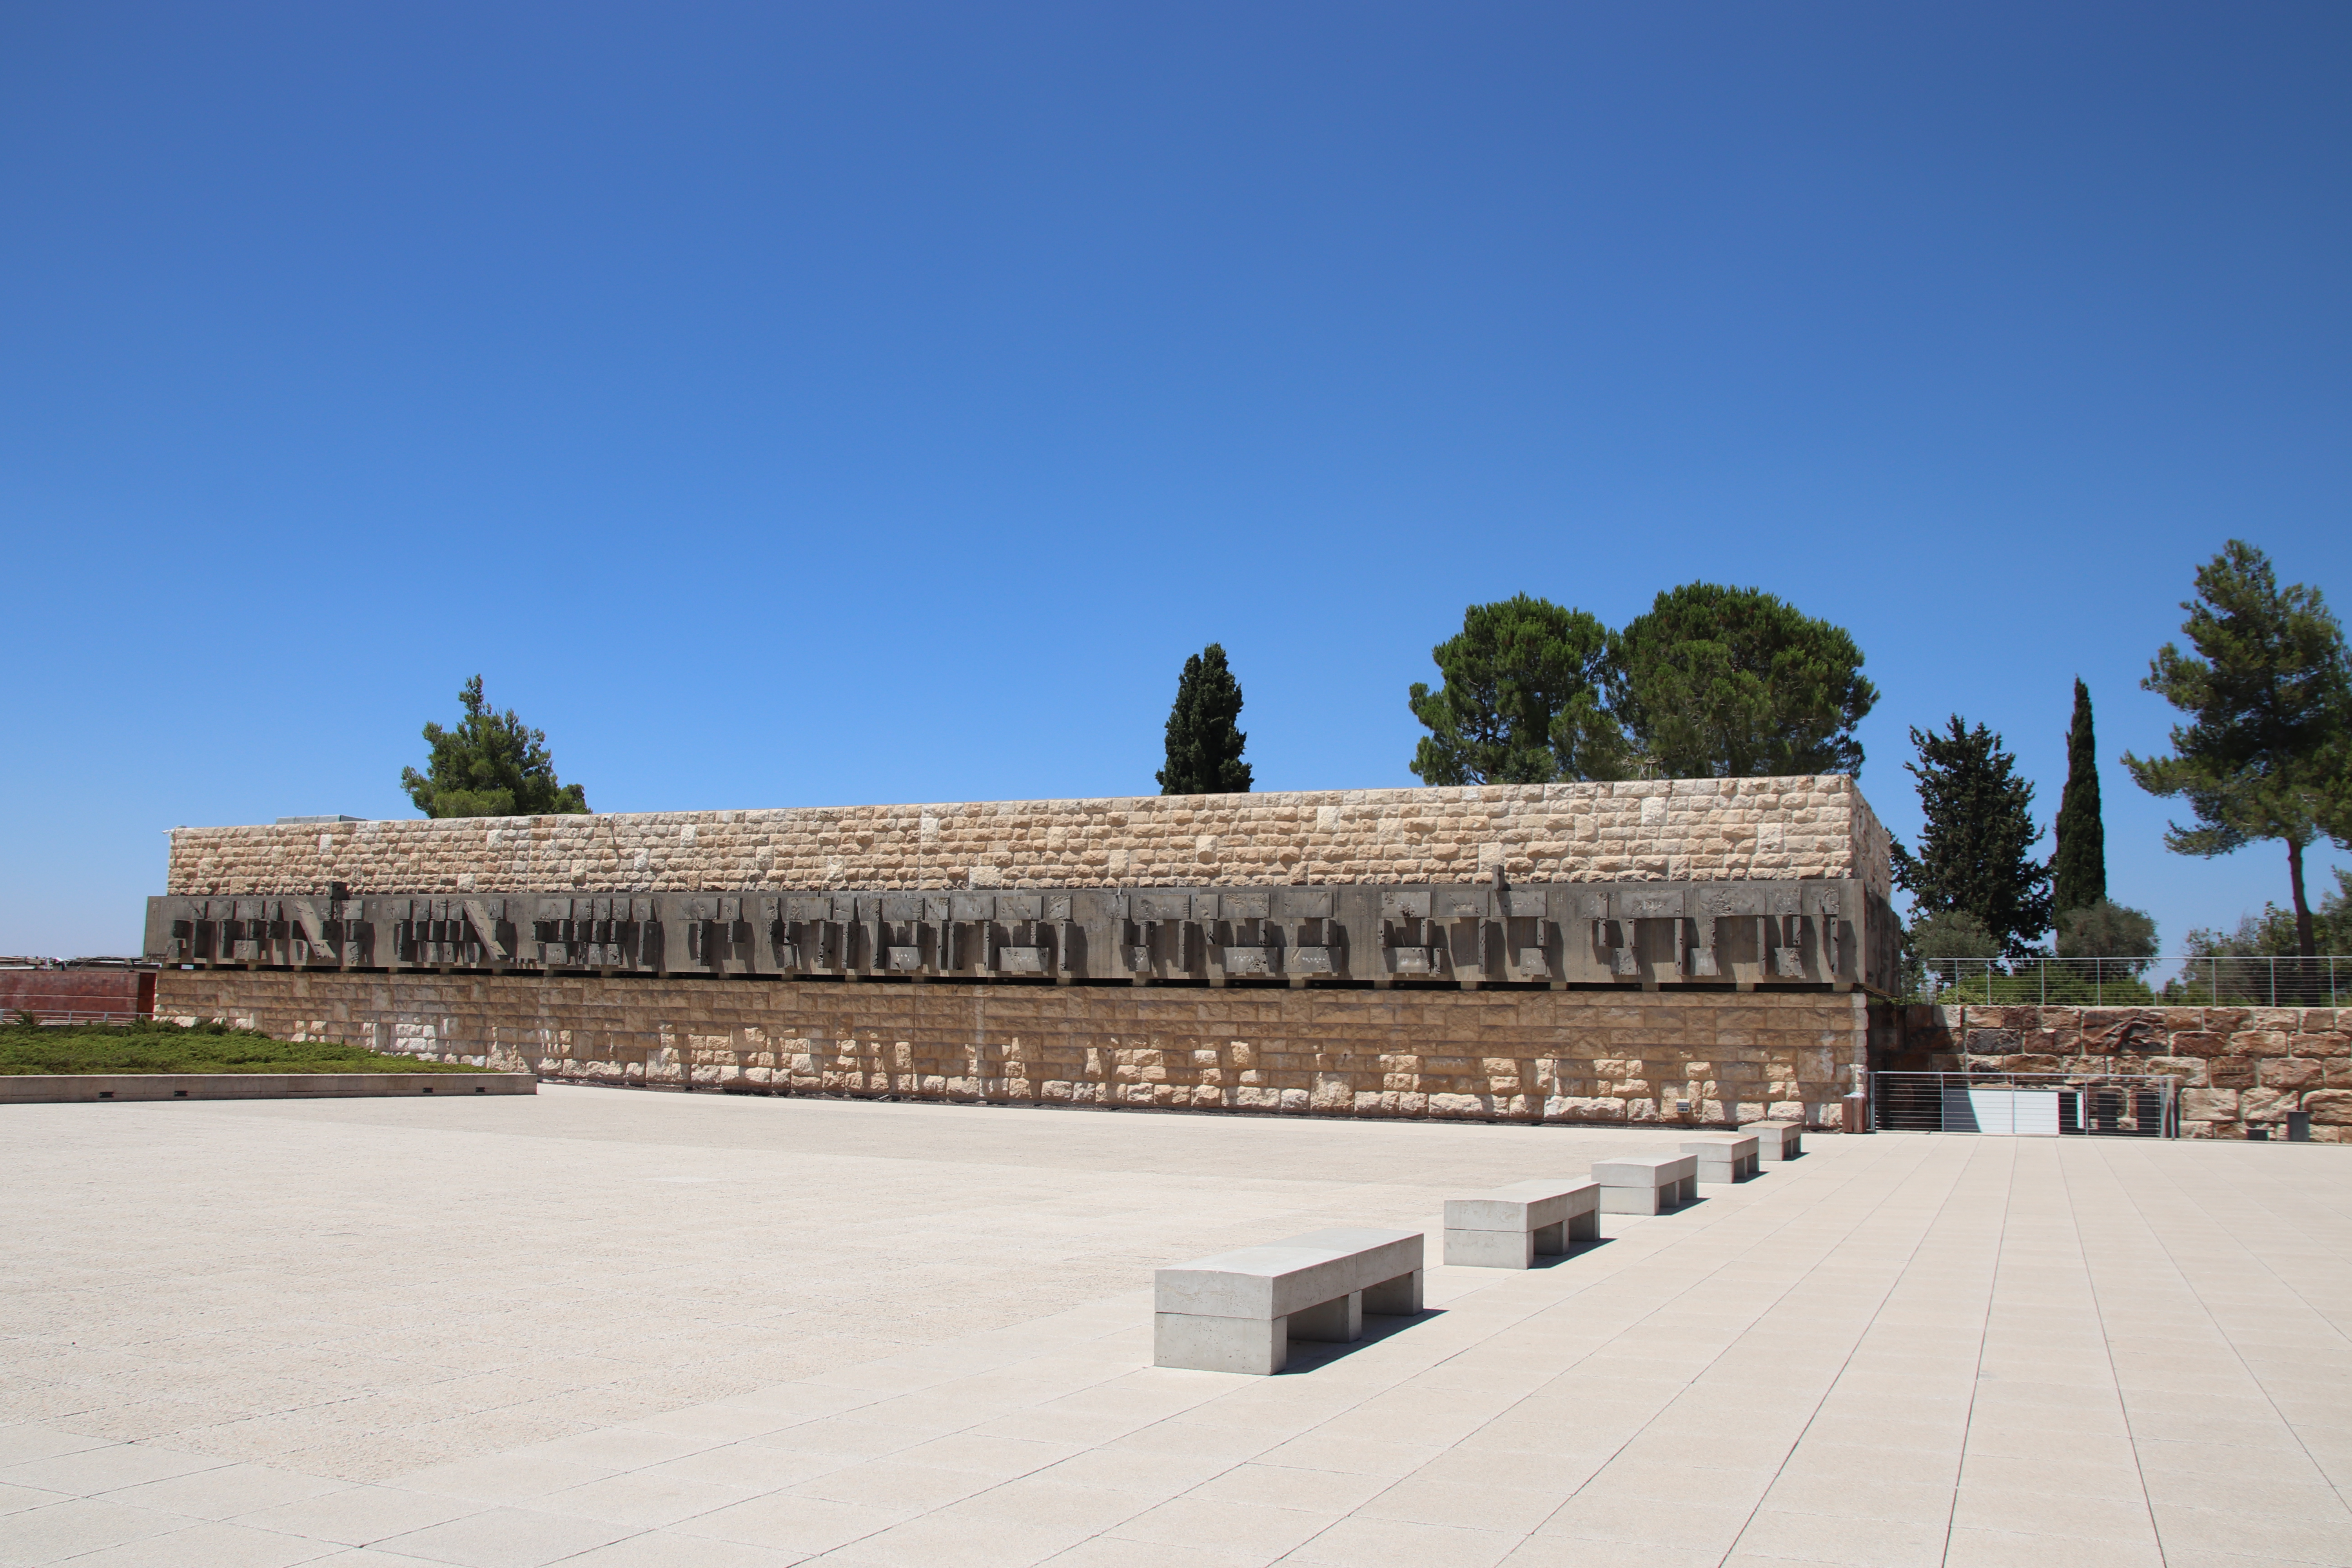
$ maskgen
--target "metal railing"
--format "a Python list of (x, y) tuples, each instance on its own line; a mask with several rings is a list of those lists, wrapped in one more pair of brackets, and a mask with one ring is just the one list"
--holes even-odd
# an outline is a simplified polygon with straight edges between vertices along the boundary
[(0, 1021), (14, 1021), (20, 1013), (29, 1012), (35, 1015), (35, 1022), (46, 1026), (91, 1023), (121, 1024), (152, 1019), (152, 1014), (131, 1007), (99, 1008), (85, 1007), (24, 1006), (17, 1005), (0, 1009)]
[(1945, 959), (1913, 961), (1906, 968), (1906, 999), (1918, 1002), (2112, 1005), (2352, 1006), (2352, 956), (2246, 957), (2184, 955), (2147, 959)]
[(2180, 1079), (2172, 1076), (2084, 1073), (1881, 1072), (1873, 1075), (1874, 1124), (1881, 1131), (1968, 1132), (2018, 1136), (2125, 1136), (2174, 1138), (2179, 1137)]

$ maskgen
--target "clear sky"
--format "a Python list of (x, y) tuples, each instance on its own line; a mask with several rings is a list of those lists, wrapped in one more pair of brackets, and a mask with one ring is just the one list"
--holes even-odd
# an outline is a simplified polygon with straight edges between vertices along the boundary
[(2055, 812), (2073, 677), (2097, 701), (2114, 894), (2158, 914), (2165, 944), (2286, 895), (2279, 850), (2183, 861), (2116, 759), (2162, 743), (2170, 711), (2137, 686), (2202, 559), (2239, 535), (2351, 608), (2352, 8), (2317, 5), (151, 5), (22, 0), (0, 9), (0, 494), (9, 724), (0, 796), (0, 952), (132, 952), (171, 827), (305, 814), (415, 815), (396, 782), (469, 674), (548, 733), (562, 773), (604, 811), (1149, 793), (1181, 660), (1213, 638), (1231, 652), (1261, 789), (1412, 784), (1406, 690), (1470, 603), (1532, 592), (1621, 622), (1693, 577), (1759, 585), (1853, 630), (1880, 689), (1862, 785), (1899, 834), (1916, 832), (1906, 730), (1958, 712), (2001, 731)]

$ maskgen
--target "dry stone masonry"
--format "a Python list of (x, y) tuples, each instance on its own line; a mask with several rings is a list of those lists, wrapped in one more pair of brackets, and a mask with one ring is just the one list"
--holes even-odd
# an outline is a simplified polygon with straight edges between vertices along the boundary
[(1868, 999), (1862, 994), (1369, 990), (1322, 991), (992, 985), (834, 985), (551, 977), (165, 971), (158, 1015), (231, 1022), (287, 1038), (329, 1040), (577, 1083), (964, 1101), (1409, 1118), (1688, 1125), (1780, 1119), (1833, 1127), (1866, 1045)]
[(2308, 1111), (2313, 1141), (2352, 1142), (2352, 1009), (2312, 1007), (1974, 1005), (1912, 1005), (1902, 1010), (1903, 1054), (1884, 1058), (1885, 1066), (1931, 1071), (2171, 1075), (2181, 1079), (2181, 1132), (2191, 1138), (2242, 1138), (2248, 1126), (2281, 1127), (2288, 1111)]
[(339, 882), (356, 893), (453, 894), (484, 888), (644, 892), (749, 887), (918, 889), (1179, 885), (1259, 886), (1481, 880), (1498, 868), (1514, 882), (1858, 879), (1882, 898), (1890, 893), (1890, 839), (1850, 777), (1822, 776), (1428, 788), (502, 818), (372, 821), (174, 829), (166, 891), (192, 896), (324, 892)]

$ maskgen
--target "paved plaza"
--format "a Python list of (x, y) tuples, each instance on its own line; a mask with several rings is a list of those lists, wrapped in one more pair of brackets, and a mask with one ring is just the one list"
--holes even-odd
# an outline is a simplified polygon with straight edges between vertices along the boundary
[(1528, 1272), (1432, 1268), (1420, 1319), (1374, 1319), (1359, 1344), (1301, 1346), (1272, 1379), (1150, 1367), (1151, 1268), (1334, 1224), (1400, 1226), (1437, 1231), (1443, 1200), (1522, 1178), (1578, 1174), (1597, 1155), (1671, 1149), (1672, 1133), (755, 1100), (551, 1087), (533, 1099), (9, 1106), (0, 1180), (0, 1563), (190, 1567), (290, 1564), (765, 1568), (812, 1560), (843, 1567), (1243, 1568), (1251, 1564), (1672, 1568), (1738, 1563), (2192, 1565), (2352, 1562), (2352, 1149), (2305, 1145), (1818, 1135), (1804, 1158), (1662, 1218), (1604, 1217), (1603, 1242)]

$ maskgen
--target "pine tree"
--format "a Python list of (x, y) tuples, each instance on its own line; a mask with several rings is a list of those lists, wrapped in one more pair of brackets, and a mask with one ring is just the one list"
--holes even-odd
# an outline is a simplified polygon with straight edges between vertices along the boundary
[(1461, 633), (1431, 650), (1444, 680), (1438, 690), (1418, 682), (1409, 688), (1409, 707), (1431, 733), (1420, 739), (1410, 768), (1428, 784), (1517, 784), (1628, 777), (1631, 764), (1622, 729), (1601, 705), (1601, 688), (1609, 664), (1611, 637), (1607, 627), (1591, 614), (1523, 595), (1506, 601), (1467, 606)]
[(1187, 658), (1165, 731), (1165, 766), (1156, 775), (1163, 795), (1181, 795), (1247, 793), (1252, 785), (1252, 768), (1241, 759), (1247, 736), (1236, 728), (1244, 696), (1229, 668), (1222, 645), (1212, 643), (1199, 655)]
[(2173, 852), (2206, 857), (2228, 854), (2259, 838), (2285, 843), (2298, 954), (2308, 957), (2319, 951), (2305, 885), (2304, 850), (2321, 835), (2352, 847), (2352, 668), (2341, 626), (2317, 589), (2297, 584), (2282, 589), (2263, 552), (2234, 539), (2196, 574), (2196, 594), (2182, 628), (2196, 651), (2187, 655), (2171, 643), (2160, 649), (2141, 686), (2162, 696), (2193, 721), (2172, 728), (2173, 755), (2122, 759), (2142, 788), (2159, 795), (2186, 797), (2200, 824), (2193, 828), (2171, 824), (2166, 844)]
[(2014, 774), (2015, 756), (2001, 748), (2000, 736), (1980, 724), (1970, 730), (1954, 714), (1945, 732), (1909, 731), (1919, 759), (1906, 768), (1916, 776), (1926, 822), (1916, 858), (1896, 846), (1896, 882), (1915, 898), (1915, 917), (1957, 911), (1974, 917), (2007, 955), (2021, 956), (2050, 924), (2049, 868), (2030, 853), (2043, 835), (2032, 820), (2032, 784)]
[(467, 682), (459, 696), (467, 714), (454, 730), (428, 721), (422, 731), (431, 749), (428, 774), (404, 768), (401, 783), (418, 809), (434, 818), (588, 814), (583, 785), (559, 785), (544, 731), (524, 726), (512, 709), (501, 715), (488, 707), (478, 673)]
[(2091, 700), (2086, 686), (2078, 677), (2074, 683), (2074, 707), (2067, 742), (2068, 773), (2054, 827), (2053, 908), (2060, 915), (2091, 908), (2106, 898), (2103, 820)]

